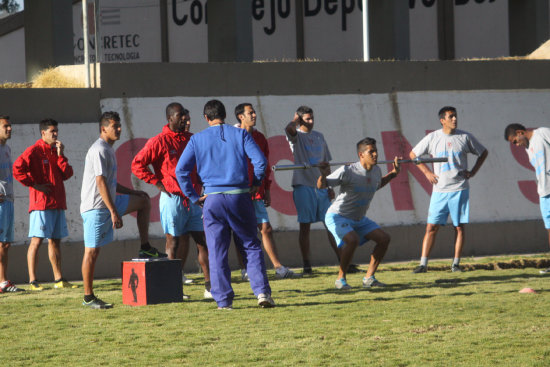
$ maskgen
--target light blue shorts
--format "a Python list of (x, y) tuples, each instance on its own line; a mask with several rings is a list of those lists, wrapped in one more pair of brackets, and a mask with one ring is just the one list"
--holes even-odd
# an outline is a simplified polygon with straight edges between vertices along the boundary
[(65, 211), (57, 209), (50, 209), (46, 210), (32, 210), (29, 217), (29, 232), (28, 237), (32, 237), (54, 239), (60, 239), (69, 235), (66, 222)]
[(9, 201), (5, 201), (0, 204), (0, 242), (10, 243), (14, 241), (14, 207), (13, 202)]
[(190, 202), (188, 207), (185, 207), (181, 196), (177, 195), (172, 195), (170, 196), (164, 193), (161, 193), (159, 204), (161, 221), (161, 225), (165, 234), (169, 234), (173, 236), (180, 236), (189, 232), (204, 231), (202, 216), (202, 211), (201, 207)]
[(540, 208), (542, 216), (545, 226), (546, 229), (550, 229), (550, 195), (548, 195), (544, 197), (540, 197)]
[(328, 189), (319, 189), (302, 185), (298, 185), (294, 187), (293, 194), (293, 198), (297, 212), (297, 221), (300, 223), (312, 223), (326, 220), (325, 219), (325, 215), (330, 205), (330, 200), (328, 196)]
[(427, 222), (431, 224), (445, 225), (447, 223), (447, 219), (450, 214), (452, 220), (453, 226), (457, 227), (461, 224), (469, 223), (469, 189), (453, 192), (433, 192), (431, 197)]
[[(113, 225), (110, 212), (107, 208), (95, 209), (87, 211), (81, 214), (83, 219), (84, 241), (85, 247), (94, 248), (101, 247), (113, 241)], [(115, 205), (120, 216), (124, 215), (128, 206), (130, 195), (117, 195), (115, 201)]]
[(267, 211), (263, 200), (253, 200), (253, 203), (255, 211), (257, 224), (268, 223), (269, 223), (269, 219)]
[(334, 237), (339, 248), (343, 247), (345, 243), (343, 239), (349, 232), (355, 231), (358, 235), (360, 239), (359, 245), (362, 245), (367, 242), (366, 236), (373, 231), (380, 228), (378, 224), (364, 216), (361, 220), (357, 221), (350, 219), (335, 213), (327, 212), (325, 219), (325, 224)]

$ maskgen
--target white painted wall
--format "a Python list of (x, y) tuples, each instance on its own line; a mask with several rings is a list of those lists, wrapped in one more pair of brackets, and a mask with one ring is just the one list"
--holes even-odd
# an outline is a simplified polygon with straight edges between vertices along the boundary
[(2, 50), (0, 57), (0, 83), (7, 82), (26, 82), (25, 57), (24, 28), (21, 28), (17, 30), (0, 37), (0, 50)]

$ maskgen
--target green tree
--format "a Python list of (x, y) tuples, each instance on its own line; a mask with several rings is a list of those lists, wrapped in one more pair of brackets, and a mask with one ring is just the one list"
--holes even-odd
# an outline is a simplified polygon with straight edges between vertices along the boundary
[(19, 9), (19, 4), (14, 0), (0, 0), (0, 12), (4, 12), (11, 13), (17, 12)]

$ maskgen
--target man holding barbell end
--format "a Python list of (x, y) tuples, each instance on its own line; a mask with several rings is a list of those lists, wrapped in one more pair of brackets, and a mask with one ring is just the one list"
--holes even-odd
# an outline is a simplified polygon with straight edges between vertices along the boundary
[(380, 228), (378, 224), (365, 216), (376, 191), (383, 187), (400, 173), (398, 157), (394, 158), (392, 171), (382, 177), (381, 169), (377, 164), (378, 153), (375, 139), (367, 137), (357, 143), (357, 153), (360, 161), (340, 167), (331, 174), (329, 164), (325, 163), (320, 167), (321, 175), (318, 179), (317, 188), (321, 189), (330, 186), (341, 186), (339, 195), (328, 209), (325, 218), (326, 225), (336, 240), (341, 251), (340, 270), (335, 285), (336, 289), (343, 290), (348, 290), (352, 287), (346, 282), (346, 276), (350, 262), (357, 247), (371, 240), (376, 243), (366, 275), (362, 280), (363, 287), (369, 288), (376, 287), (385, 287), (384, 283), (378, 281), (374, 275), (387, 250), (390, 240), (390, 236)]
[[(438, 230), (441, 225), (445, 225), (450, 214), (455, 230), (455, 252), (451, 270), (458, 273), (463, 271), (459, 264), (464, 241), (465, 231), (464, 225), (469, 222), (469, 181), (478, 171), (488, 155), (487, 149), (471, 134), (465, 131), (457, 129), (457, 116), (456, 107), (446, 106), (439, 110), (439, 118), (442, 128), (427, 135), (417, 144), (409, 154), (411, 159), (424, 154), (430, 154), (434, 157), (448, 157), (448, 161), (444, 163), (434, 163), (433, 173), (423, 162), (417, 165), (433, 186), (428, 215), (426, 231), (423, 239), (420, 265), (414, 269), (412, 273), (423, 273), (427, 272), (428, 257), (433, 247)], [(472, 170), (468, 170), (467, 153), (478, 155), (477, 160)]]
[[(549, 236), (549, 245), (550, 243), (550, 150), (550, 129), (545, 127), (540, 127), (533, 130), (527, 129), (522, 124), (514, 123), (507, 126), (504, 133), (505, 140), (519, 147), (523, 147), (526, 151), (529, 157), (529, 161), (535, 170), (537, 185), (537, 192), (540, 198), (539, 200), (542, 217)], [(550, 268), (540, 270), (540, 274), (550, 274)]]

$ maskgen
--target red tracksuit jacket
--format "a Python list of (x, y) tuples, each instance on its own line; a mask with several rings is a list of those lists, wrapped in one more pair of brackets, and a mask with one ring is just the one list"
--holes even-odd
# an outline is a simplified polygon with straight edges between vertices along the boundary
[[(25, 186), (29, 186), (29, 212), (36, 210), (59, 209), (66, 210), (66, 195), (63, 181), (69, 179), (73, 174), (73, 169), (65, 156), (58, 156), (56, 147), (53, 148), (40, 138), (35, 144), (27, 148), (17, 159), (13, 165), (13, 177)], [(36, 184), (49, 184), (50, 190), (48, 194), (35, 190), (32, 186)]]
[[(268, 162), (267, 167), (265, 171), (265, 176), (259, 189), (257, 194), (252, 198), (255, 200), (260, 200), (264, 198), (265, 191), (270, 189), (271, 182), (270, 177), (272, 170), (268, 160)], [(252, 133), (252, 137), (263, 153), (267, 159), (269, 159), (269, 149), (267, 140), (263, 134), (255, 129), (254, 129)], [(253, 173), (254, 175), (253, 167), (249, 160), (248, 164), (249, 182), (253, 182)]]
[[(167, 123), (163, 128), (162, 132), (156, 136), (148, 140), (146, 144), (138, 153), (134, 158), (131, 165), (132, 171), (137, 178), (144, 181), (149, 184), (155, 185), (160, 181), (169, 193), (179, 195), (185, 197), (180, 188), (175, 176), (175, 169), (179, 159), (188, 142), (193, 133), (186, 132), (178, 133), (171, 131)], [(201, 189), (196, 176), (194, 176), (193, 185), (199, 194)], [(153, 165), (154, 173), (149, 169), (149, 165)]]

